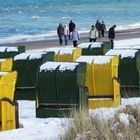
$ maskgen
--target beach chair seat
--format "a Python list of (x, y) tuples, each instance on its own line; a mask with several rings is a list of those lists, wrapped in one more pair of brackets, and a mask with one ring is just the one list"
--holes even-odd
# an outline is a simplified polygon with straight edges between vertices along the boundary
[(116, 55), (120, 56), (119, 67), (119, 76), (121, 87), (121, 95), (124, 97), (131, 97), (138, 96), (140, 95), (138, 91), (139, 87), (139, 78), (138, 73), (137, 64), (136, 60), (138, 55), (139, 55), (139, 51), (138, 50), (126, 49), (125, 50), (121, 49), (117, 49), (113, 50), (111, 50), (105, 54), (108, 55)]
[(36, 117), (40, 118), (53, 117), (62, 117), (69, 116), (71, 112), (75, 109), (79, 109), (83, 107), (87, 108), (87, 102), (88, 102), (87, 98), (87, 94), (85, 90), (84, 83), (85, 85), (85, 78), (86, 64), (84, 63), (78, 63), (58, 62), (46, 62), (45, 64), (41, 65), (38, 75), (37, 93), (36, 106)]
[(18, 116), (18, 106), (17, 102), (14, 101), (14, 97), (15, 85), (17, 77), (17, 72), (0, 72), (0, 131), (7, 130), (9, 130), (14, 129), (19, 127)]
[(36, 87), (37, 79), (37, 71), (39, 66), (47, 61), (53, 61), (54, 59), (54, 53), (52, 52), (40, 52), (42, 53), (36, 52), (29, 52), (27, 53), (23, 53), (18, 55), (14, 57), (13, 68), (15, 70), (18, 72), (18, 77), (16, 86), (16, 90), (15, 99), (26, 100), (35, 100)]

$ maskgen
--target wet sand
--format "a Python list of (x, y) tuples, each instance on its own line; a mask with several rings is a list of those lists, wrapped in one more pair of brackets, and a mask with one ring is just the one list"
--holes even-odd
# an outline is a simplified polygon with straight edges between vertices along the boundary
[[(8, 44), (10, 43), (4, 44), (0, 44), (3, 45), (9, 45), (11, 46), (24, 45), (26, 46), (26, 50), (41, 49), (51, 47), (60, 47), (58, 39), (55, 39), (55, 40), (35, 41), (26, 42), (14, 43)], [(116, 31), (116, 35), (115, 40), (122, 40), (127, 39), (140, 38), (140, 28), (136, 28), (138, 29), (132, 29), (122, 30)], [(89, 40), (88, 33), (84, 33), (79, 35), (81, 36), (79, 42), (78, 40), (78, 44), (84, 42), (88, 42)], [(105, 36), (104, 38), (97, 39), (97, 41), (108, 41), (108, 35), (106, 31)], [(72, 41), (69, 40), (68, 43), (68, 45), (72, 45)], [(62, 46), (64, 46), (63, 44)]]

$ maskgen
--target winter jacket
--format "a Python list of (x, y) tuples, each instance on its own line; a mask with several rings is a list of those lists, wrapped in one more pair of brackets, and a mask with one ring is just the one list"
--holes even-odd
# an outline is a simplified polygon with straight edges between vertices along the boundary
[(72, 32), (74, 30), (75, 26), (76, 25), (72, 22), (70, 22), (69, 25), (69, 32)]
[(79, 35), (77, 31), (73, 31), (72, 33), (71, 31), (70, 38), (72, 41), (76, 41), (80, 39)]
[(57, 33), (59, 36), (63, 36), (64, 34), (64, 29), (62, 25), (59, 25), (57, 29)]
[(65, 27), (64, 28), (64, 35), (69, 35), (69, 30), (67, 26)]
[(113, 27), (112, 27), (109, 29), (108, 36), (109, 39), (114, 39), (115, 37), (115, 31)]
[(98, 37), (98, 32), (96, 28), (95, 29), (91, 29), (90, 32), (89, 38), (94, 39)]

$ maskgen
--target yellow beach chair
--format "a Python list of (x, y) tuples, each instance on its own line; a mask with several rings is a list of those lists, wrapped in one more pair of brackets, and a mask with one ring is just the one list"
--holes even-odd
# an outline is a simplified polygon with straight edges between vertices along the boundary
[(118, 81), (118, 69), (119, 57), (117, 56), (98, 56), (100, 57), (96, 57), (93, 62), (94, 64), (92, 67), (93, 73), (92, 79), (93, 77), (93, 88), (94, 90), (92, 95), (90, 96), (89, 97), (89, 108), (109, 107), (118, 107), (116, 106), (120, 105), (120, 85)]
[(17, 128), (18, 123), (17, 114), (17, 105), (14, 101), (13, 102), (14, 98), (15, 85), (17, 77), (17, 72), (0, 72), (0, 131), (7, 130), (9, 130)]
[(0, 59), (0, 71), (11, 71), (12, 69), (12, 65), (13, 61), (12, 58), (8, 58), (10, 59)]
[(76, 60), (80, 55), (81, 57), (82, 51), (82, 49), (80, 48), (67, 47), (65, 48), (61, 48), (58, 55), (59, 55), (58, 60), (60, 62), (72, 62), (76, 61)]

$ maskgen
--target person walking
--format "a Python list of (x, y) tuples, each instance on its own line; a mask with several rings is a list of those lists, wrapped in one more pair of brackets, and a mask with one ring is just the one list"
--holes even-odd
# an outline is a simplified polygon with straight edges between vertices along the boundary
[(79, 46), (78, 45), (77, 41), (80, 40), (79, 34), (76, 30), (75, 27), (72, 32), (70, 34), (70, 38), (73, 42), (73, 46), (75, 47)]
[(69, 30), (66, 24), (64, 26), (64, 35), (65, 45), (67, 45), (69, 33)]
[(70, 34), (75, 28), (76, 27), (72, 20), (70, 20), (69, 27), (69, 37), (70, 39)]
[(114, 25), (109, 29), (108, 36), (108, 37), (111, 43), (111, 49), (115, 48), (114, 47), (114, 41), (113, 41), (115, 38), (115, 31), (116, 25)]
[(106, 27), (104, 21), (102, 21), (101, 26), (101, 36), (104, 37), (104, 33), (106, 29)]
[(98, 36), (98, 32), (94, 25), (92, 25), (90, 30), (89, 37), (89, 42), (96, 42), (96, 40)]
[(98, 35), (99, 39), (101, 36), (101, 24), (97, 19), (95, 26), (98, 32), (98, 33), (99, 37)]
[(57, 34), (59, 38), (59, 42), (61, 46), (63, 43), (64, 30), (64, 28), (61, 23), (60, 23), (57, 29)]

